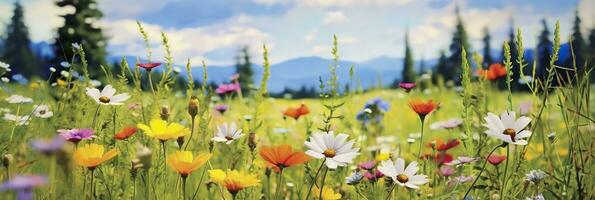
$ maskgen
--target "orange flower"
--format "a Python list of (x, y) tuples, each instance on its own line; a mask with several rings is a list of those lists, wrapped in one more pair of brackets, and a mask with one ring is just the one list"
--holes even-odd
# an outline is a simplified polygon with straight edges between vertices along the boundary
[(411, 100), (410, 102), (409, 100), (409, 105), (413, 111), (417, 113), (423, 121), (426, 115), (434, 111), (438, 106), (439, 105), (431, 100), (427, 100), (429, 101), (425, 102), (422, 100)]
[(499, 63), (496, 63), (489, 66), (488, 69), (483, 69), (477, 70), (477, 74), (483, 78), (484, 78), (491, 81), (496, 80), (502, 77), (506, 76), (506, 70), (505, 66)]
[(138, 129), (134, 127), (124, 127), (120, 132), (114, 135), (114, 138), (120, 140), (122, 140), (126, 139), (130, 137), (136, 133)]
[(261, 148), (259, 153), (263, 159), (267, 162), (266, 164), (271, 167), (277, 172), (280, 172), (282, 169), (307, 162), (311, 158), (302, 152), (294, 152), (291, 146), (286, 144), (281, 145), (272, 147), (265, 146)]
[(299, 117), (309, 114), (309, 109), (305, 104), (301, 104), (300, 107), (294, 108), (289, 108), (284, 111), (283, 114), (285, 116), (291, 117), (295, 119), (295, 120), (299, 119)]

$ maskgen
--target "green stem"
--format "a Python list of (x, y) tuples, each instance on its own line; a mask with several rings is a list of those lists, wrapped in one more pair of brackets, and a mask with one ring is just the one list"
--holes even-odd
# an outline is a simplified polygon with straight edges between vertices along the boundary
[(95, 198), (95, 192), (94, 177), (94, 169), (91, 169), (91, 179), (90, 183), (91, 187), (91, 196), (94, 200)]
[(98, 116), (99, 110), (101, 105), (98, 105), (94, 113), (94, 115), (92, 123), (92, 129), (95, 130), (96, 124), (96, 120)]
[(17, 105), (17, 108), (15, 116), (15, 120), (12, 130), (11, 129), (10, 143), (12, 143), (12, 141), (16, 127), (17, 127), (20, 120), (19, 115), (20, 109), (20, 105)]
[(500, 199), (503, 199), (504, 192), (506, 188), (506, 186), (508, 179), (507, 173), (508, 171), (509, 159), (510, 161), (509, 154), (509, 146), (507, 146), (506, 149), (506, 160), (503, 181), (500, 193)]
[(315, 175), (315, 176), (312, 181), (311, 185), (309, 187), (307, 195), (305, 199), (309, 199), (309, 197), (311, 193), (313, 187), (317, 180), (317, 178), (321, 170), (324, 165), (326, 158), (325, 158), (319, 167)]
[(421, 133), (420, 142), (419, 149), (417, 157), (418, 159), (420, 158), (423, 145), (423, 141), (424, 127), (424, 121), (425, 117), (420, 116), (421, 122)]
[(198, 185), (197, 187), (193, 195), (193, 196), (192, 200), (194, 200), (197, 194), (198, 193), (203, 182), (204, 175), (206, 174), (207, 169), (205, 169), (207, 168), (203, 169), (203, 171), (201, 175), (201, 179), (200, 177)]
[(187, 178), (186, 176), (182, 176), (182, 197), (183, 195), (182, 199), (185, 200), (186, 200), (186, 178)]
[(488, 161), (488, 159), (495, 151), (496, 150), (502, 146), (503, 145), (498, 145), (500, 146), (497, 146), (487, 155), (483, 165), (481, 169), (479, 174), (478, 175), (474, 180), (472, 184), (466, 192), (463, 198), (464, 200), (468, 195), (469, 193), (472, 189), (485, 169), (485, 167)]
[(389, 200), (391, 197), (391, 195), (395, 188), (397, 184), (395, 183), (393, 183), (393, 185), (390, 189), (388, 194), (386, 198), (386, 200)]
[(326, 167), (325, 168), (325, 169), (321, 182), (319, 194), (319, 199), (324, 199), (322, 198), (323, 190), (324, 186), (327, 173), (328, 173), (328, 169), (330, 168)]
[(281, 168), (279, 173), (278, 174), (277, 189), (276, 187), (275, 199), (278, 200), (279, 198), (280, 193), (282, 189), (282, 177), (283, 169)]
[(192, 118), (191, 121), (191, 133), (189, 139), (185, 142), (186, 144), (184, 148), (185, 151), (188, 148), (189, 144), (192, 139), (194, 133), (195, 121), (195, 116), (190, 117)]
[(154, 96), (155, 94), (155, 92), (152, 79), (152, 74), (150, 70), (149, 69), (148, 74), (149, 84), (152, 92), (153, 94)]

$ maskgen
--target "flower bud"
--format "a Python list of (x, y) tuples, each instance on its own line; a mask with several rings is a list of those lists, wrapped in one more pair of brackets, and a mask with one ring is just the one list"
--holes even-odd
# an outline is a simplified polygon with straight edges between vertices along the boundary
[(252, 133), (249, 133), (248, 144), (249, 148), (253, 153), (257, 145), (256, 138), (256, 136), (254, 132), (250, 132)]
[(7, 168), (8, 168), (14, 159), (13, 155), (11, 154), (5, 154), (3, 157), (2, 162), (3, 160), (3, 166)]
[(188, 111), (189, 115), (193, 118), (198, 114), (199, 106), (199, 102), (197, 97), (196, 96), (192, 96), (189, 101), (188, 106)]
[(179, 147), (181, 148), (184, 143), (185, 139), (184, 136), (179, 136), (181, 137), (178, 137), (176, 141)]
[(170, 115), (169, 112), (169, 108), (166, 106), (162, 106), (161, 108), (160, 115), (161, 119), (167, 121)]

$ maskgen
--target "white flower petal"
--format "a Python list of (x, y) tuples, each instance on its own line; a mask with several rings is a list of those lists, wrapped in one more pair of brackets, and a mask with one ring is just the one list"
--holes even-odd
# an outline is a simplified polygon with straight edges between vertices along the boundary
[(527, 137), (531, 136), (532, 132), (527, 130), (524, 130), (522, 131), (516, 135), (515, 139), (527, 138)]
[(395, 166), (396, 173), (399, 174), (404, 172), (405, 164), (405, 163), (404, 159), (400, 158), (399, 157), (396, 161)]
[(325, 162), (326, 166), (330, 169), (335, 169), (338, 167), (338, 163), (335, 160), (331, 159), (326, 159)]
[(518, 132), (522, 130), (531, 122), (531, 118), (524, 116), (522, 116), (518, 119), (517, 119), (513, 128), (514, 128), (514, 130)]
[(308, 150), (304, 153), (314, 158), (320, 159), (326, 157), (321, 153), (319, 153), (312, 150)]
[(419, 169), (417, 165), (417, 162), (414, 161), (410, 163), (404, 171), (403, 173), (408, 176), (413, 176)]

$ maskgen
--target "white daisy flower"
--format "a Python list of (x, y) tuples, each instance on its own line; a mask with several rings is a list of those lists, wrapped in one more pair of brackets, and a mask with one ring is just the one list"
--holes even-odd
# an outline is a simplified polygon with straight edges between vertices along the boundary
[(49, 118), (53, 116), (53, 112), (51, 111), (50, 110), (48, 105), (41, 104), (43, 105), (34, 105), (34, 109), (33, 112), (36, 117), (43, 118)]
[(60, 74), (64, 77), (66, 78), (70, 76), (70, 73), (67, 71), (61, 71), (61, 73)]
[(5, 113), (3, 118), (8, 121), (16, 122), (16, 125), (28, 125), (29, 123), (29, 116), (18, 116), (13, 114), (7, 113)]
[(74, 49), (80, 51), (82, 48), (82, 46), (78, 43), (73, 43), (71, 44)]
[(526, 145), (527, 141), (523, 139), (529, 137), (532, 133), (527, 130), (523, 130), (531, 121), (530, 117), (522, 116), (516, 120), (516, 113), (512, 111), (507, 111), (501, 114), (500, 118), (492, 113), (488, 113), (488, 116), (485, 117), (486, 122), (487, 123), (483, 125), (489, 129), (484, 132), (488, 135), (499, 139), (507, 143), (519, 145)]
[(403, 158), (398, 158), (395, 163), (391, 160), (383, 161), (381, 163), (378, 167), (378, 170), (386, 176), (391, 177), (396, 184), (410, 188), (415, 189), (419, 188), (419, 185), (423, 185), (429, 181), (426, 175), (415, 175), (419, 169), (416, 161), (412, 161), (405, 169), (405, 162)]
[(1, 77), (0, 80), (5, 83), (9, 83), (10, 81), (10, 79), (6, 77)]
[(243, 136), (242, 131), (242, 129), (238, 129), (237, 124), (233, 122), (228, 124), (226, 123), (218, 126), (217, 129), (218, 130), (214, 137), (211, 140), (218, 142), (224, 142), (227, 144), (229, 144), (233, 142), (233, 140), (237, 139)]
[(9, 72), (11, 71), (10, 66), (9, 64), (2, 62), (0, 62), (0, 69), (1, 67), (4, 71)]
[(32, 103), (34, 99), (26, 97), (19, 95), (12, 95), (5, 99), (8, 103), (14, 104), (27, 103)]
[(116, 90), (110, 85), (106, 85), (101, 92), (98, 89), (94, 88), (86, 88), (86, 94), (95, 100), (98, 104), (105, 105), (122, 105), (124, 101), (125, 101), (130, 98), (130, 97), (128, 93), (124, 93), (116, 95), (115, 96)]
[(312, 134), (308, 141), (305, 142), (305, 145), (310, 149), (304, 153), (310, 156), (318, 159), (325, 158), (325, 163), (327, 167), (331, 169), (335, 169), (339, 166), (346, 166), (351, 163), (354, 158), (358, 155), (359, 148), (353, 148), (354, 140), (346, 141), (348, 134), (339, 134), (335, 135), (332, 131), (328, 133), (317, 132)]

